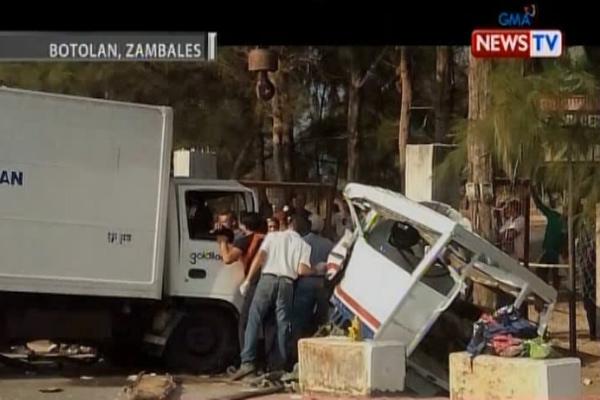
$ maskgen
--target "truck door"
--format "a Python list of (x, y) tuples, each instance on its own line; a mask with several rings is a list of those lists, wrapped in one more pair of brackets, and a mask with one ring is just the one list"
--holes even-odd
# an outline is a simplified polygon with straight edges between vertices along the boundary
[(254, 198), (242, 189), (216, 189), (188, 186), (179, 186), (178, 191), (180, 252), (179, 265), (170, 267), (169, 284), (169, 295), (178, 296), (219, 299), (227, 301), (237, 306), (241, 305), (241, 297), (238, 290), (244, 276), (243, 265), (239, 262), (229, 265), (224, 264), (219, 253), (219, 248), (215, 237), (211, 232), (214, 227), (214, 220), (218, 213), (227, 210), (233, 212), (238, 219), (245, 212), (255, 210)]

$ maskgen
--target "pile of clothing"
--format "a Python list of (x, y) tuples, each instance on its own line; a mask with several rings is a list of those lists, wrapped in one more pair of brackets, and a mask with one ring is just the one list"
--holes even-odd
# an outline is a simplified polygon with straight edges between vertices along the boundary
[(467, 352), (473, 357), (482, 354), (489, 354), (504, 357), (522, 357), (545, 358), (550, 354), (551, 346), (538, 336), (536, 325), (521, 316), (514, 306), (510, 305), (501, 308), (491, 315), (483, 314), (478, 321), (474, 323), (472, 337), (467, 347)]

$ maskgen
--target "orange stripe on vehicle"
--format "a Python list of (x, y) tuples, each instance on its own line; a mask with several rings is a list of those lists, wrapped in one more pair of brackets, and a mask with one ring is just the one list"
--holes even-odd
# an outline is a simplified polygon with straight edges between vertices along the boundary
[(364, 308), (354, 299), (338, 285), (335, 289), (335, 292), (346, 305), (350, 308), (373, 329), (378, 329), (381, 325), (380, 321)]

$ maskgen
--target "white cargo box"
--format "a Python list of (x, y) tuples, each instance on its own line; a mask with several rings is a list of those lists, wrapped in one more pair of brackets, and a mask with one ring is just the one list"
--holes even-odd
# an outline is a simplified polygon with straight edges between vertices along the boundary
[(172, 134), (172, 112), (170, 108), (108, 101), (4, 88), (0, 89), (0, 290), (7, 291), (152, 298), (161, 298), (162, 291), (167, 201)]

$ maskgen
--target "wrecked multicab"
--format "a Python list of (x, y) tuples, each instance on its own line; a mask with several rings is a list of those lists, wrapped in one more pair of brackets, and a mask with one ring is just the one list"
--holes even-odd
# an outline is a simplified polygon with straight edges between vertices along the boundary
[(474, 281), (509, 296), (517, 309), (526, 301), (535, 303), (541, 311), (537, 323), (539, 335), (543, 335), (546, 331), (548, 319), (556, 301), (557, 292), (517, 261), (471, 231), (470, 224), (458, 212), (440, 203), (416, 203), (397, 193), (385, 189), (358, 184), (348, 184), (343, 193), (353, 221), (354, 232), (347, 232), (335, 247), (328, 262), (329, 275), (336, 283), (332, 298), (335, 311), (331, 321), (342, 326), (357, 316), (361, 323), (362, 336), (376, 341), (395, 340), (405, 343), (408, 360), (408, 374), (425, 379), (441, 388), (448, 390), (447, 356), (454, 351), (464, 351), (472, 333), (472, 325), (482, 312), (471, 302), (470, 290)]

